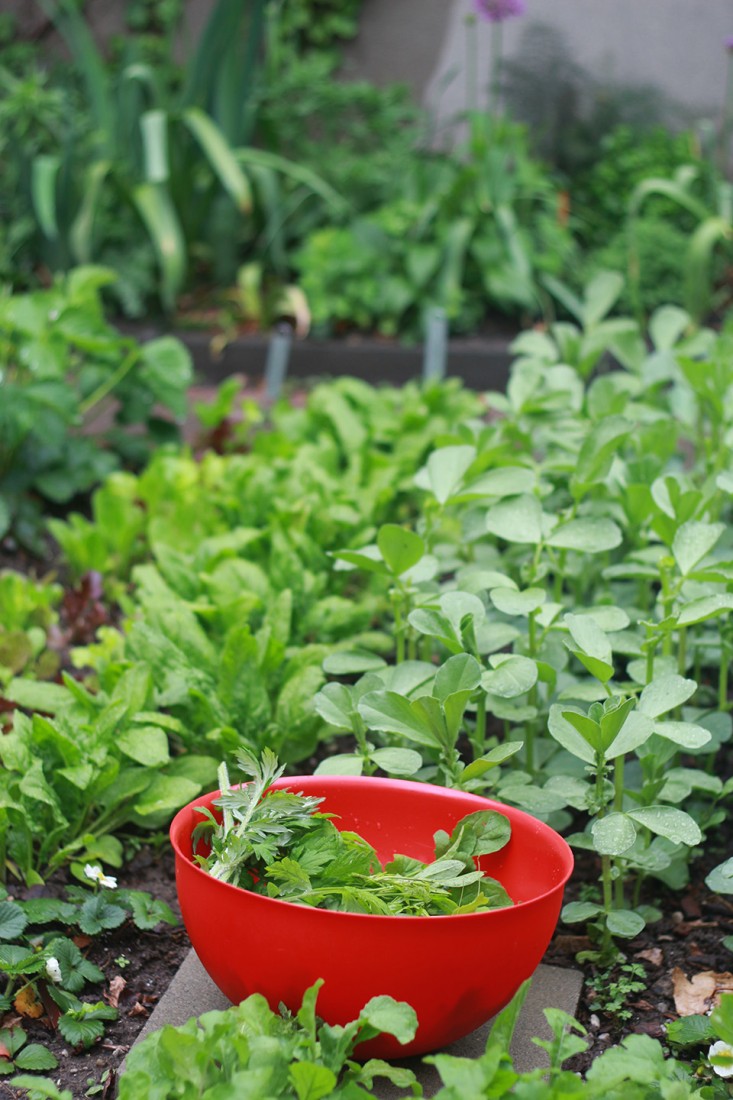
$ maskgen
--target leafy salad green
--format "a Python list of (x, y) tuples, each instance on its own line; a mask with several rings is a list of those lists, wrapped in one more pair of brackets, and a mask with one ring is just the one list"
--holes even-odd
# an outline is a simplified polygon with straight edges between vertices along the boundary
[[(329, 814), (318, 811), (323, 799), (284, 789), (268, 789), (284, 770), (270, 750), (265, 749), (260, 760), (243, 750), (237, 754), (241, 769), (252, 781), (237, 789), (231, 788), (225, 764), (219, 768), (221, 795), (214, 803), (223, 810), (221, 823), (207, 807), (198, 810), (207, 818), (194, 829), (194, 853), (199, 865), (220, 880), (269, 897), (327, 909), (381, 915), (446, 915), (510, 906), (513, 902), (501, 884), (477, 868), (474, 858), (500, 850), (509, 840), (511, 829), (508, 818), (494, 810), (480, 811), (465, 816), (449, 834), (441, 830), (435, 834), (435, 860), (428, 863), (398, 853), (383, 868), (373, 847), (356, 833), (337, 829)], [(208, 855), (196, 851), (204, 838), (211, 847)]]

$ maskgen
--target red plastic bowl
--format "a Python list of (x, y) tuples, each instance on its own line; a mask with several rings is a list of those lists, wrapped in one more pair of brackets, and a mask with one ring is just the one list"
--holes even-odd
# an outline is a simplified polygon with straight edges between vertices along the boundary
[(326, 798), (320, 809), (335, 814), (338, 827), (358, 832), (373, 845), (383, 863), (399, 853), (427, 861), (434, 858), (433, 834), (440, 829), (450, 832), (461, 817), (478, 810), (497, 809), (510, 819), (513, 833), (505, 849), (480, 859), (480, 867), (503, 884), (516, 904), (510, 908), (452, 916), (380, 916), (322, 910), (256, 895), (213, 878), (192, 862), (191, 832), (202, 819), (195, 807), (211, 807), (219, 792), (210, 793), (188, 804), (173, 818), (170, 833), (175, 853), (177, 889), (185, 927), (202, 964), (221, 991), (235, 1004), (254, 992), (261, 992), (275, 1010), (280, 1002), (297, 1011), (305, 990), (319, 978), (325, 979), (318, 1000), (318, 1014), (332, 1025), (355, 1020), (364, 1004), (375, 995), (388, 994), (415, 1007), (419, 1023), (415, 1039), (405, 1047), (387, 1035), (362, 1047), (372, 1057), (400, 1057), (435, 1050), (471, 1032), (504, 1007), (540, 962), (557, 923), (565, 885), (574, 863), (569, 846), (553, 829), (524, 812), (472, 794), (421, 783), (368, 777), (308, 776), (279, 779), (273, 786)]

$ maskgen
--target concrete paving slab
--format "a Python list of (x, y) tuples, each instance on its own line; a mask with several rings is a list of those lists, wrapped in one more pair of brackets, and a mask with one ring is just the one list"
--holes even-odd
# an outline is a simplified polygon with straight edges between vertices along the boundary
[[(582, 974), (577, 971), (540, 964), (533, 977), (532, 984), (518, 1021), (511, 1049), (516, 1069), (526, 1071), (547, 1066), (546, 1053), (532, 1042), (533, 1038), (550, 1039), (551, 1035), (543, 1014), (545, 1007), (559, 1008), (574, 1016), (576, 1011), (582, 984)], [(192, 949), (168, 989), (154, 1010), (136, 1042), (140, 1042), (150, 1033), (166, 1025), (179, 1026), (191, 1017), (208, 1011), (227, 1009), (231, 1004), (209, 978), (195, 953)], [(445, 1048), (445, 1053), (463, 1057), (477, 1057), (483, 1053), (491, 1022), (489, 1021), (471, 1034)], [(405, 1060), (403, 1064), (414, 1070), (423, 1086), (425, 1097), (433, 1096), (441, 1085), (435, 1067), (423, 1065), (419, 1058)], [(375, 1094), (386, 1100), (404, 1096), (404, 1091), (395, 1089), (389, 1082), (375, 1082)]]

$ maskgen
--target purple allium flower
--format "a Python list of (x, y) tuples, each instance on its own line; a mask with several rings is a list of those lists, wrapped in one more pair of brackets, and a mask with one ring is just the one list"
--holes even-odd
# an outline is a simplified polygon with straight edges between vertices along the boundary
[(525, 0), (474, 0), (474, 8), (478, 17), (495, 23), (502, 22), (506, 19), (523, 15), (526, 10)]
[(725, 48), (729, 51), (733, 51), (733, 36), (725, 38)]

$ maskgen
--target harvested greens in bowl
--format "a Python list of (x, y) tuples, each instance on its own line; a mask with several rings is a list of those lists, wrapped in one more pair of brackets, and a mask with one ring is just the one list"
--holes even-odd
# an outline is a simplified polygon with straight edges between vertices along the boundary
[[(222, 812), (221, 822), (206, 807), (198, 810), (205, 818), (193, 831), (193, 850), (197, 864), (218, 880), (268, 897), (325, 909), (381, 915), (451, 915), (512, 906), (512, 901), (503, 886), (476, 867), (476, 858), (502, 849), (511, 838), (510, 820), (496, 810), (477, 811), (462, 818), (450, 832), (435, 832), (435, 860), (426, 862), (399, 853), (382, 867), (374, 847), (355, 832), (338, 830), (332, 815), (318, 809), (325, 799), (285, 789), (268, 789), (285, 771), (271, 751), (264, 750), (260, 761), (246, 751), (238, 754), (239, 767), (250, 782), (233, 789), (224, 763), (219, 768), (220, 795), (214, 803)], [(196, 851), (204, 843), (209, 853)]]

